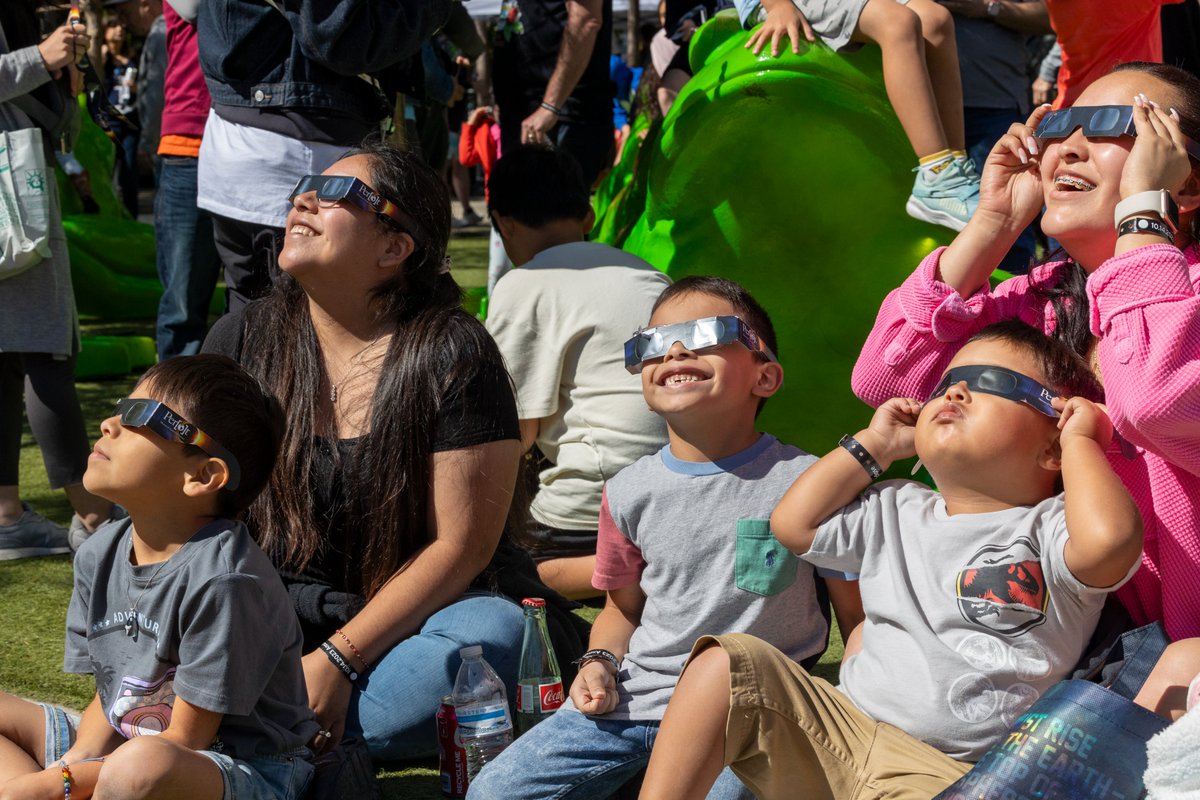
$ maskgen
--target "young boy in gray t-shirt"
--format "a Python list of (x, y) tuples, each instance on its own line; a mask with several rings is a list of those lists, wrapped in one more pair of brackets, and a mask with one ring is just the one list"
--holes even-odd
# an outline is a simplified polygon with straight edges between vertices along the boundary
[[(824, 650), (829, 627), (812, 568), (787, 551), (770, 534), (769, 515), (790, 484), (816, 459), (755, 429), (755, 417), (763, 402), (779, 389), (784, 374), (773, 353), (774, 335), (766, 313), (743, 288), (725, 279), (689, 277), (666, 289), (655, 304), (649, 326), (626, 344), (626, 367), (641, 374), (644, 399), (668, 424), (669, 446), (630, 465), (607, 482), (601, 507), (594, 586), (607, 592), (607, 603), (594, 623), (589, 647), (564, 707), (511, 745), (471, 783), (468, 798), (608, 797), (647, 764), (661, 718), (695, 638), (706, 632), (750, 632), (772, 643), (792, 658), (812, 665)], [(861, 618), (856, 586), (841, 572), (827, 582), (839, 621), (849, 631)], [(727, 771), (709, 797), (750, 798), (750, 793)]]
[[(1068, 676), (1091, 638), (1106, 596), (1128, 580), (1140, 561), (1142, 530), (1139, 512), (1105, 457), (1114, 432), (1101, 406), (1085, 398), (1100, 393), (1090, 369), (1068, 346), (1017, 320), (987, 327), (958, 351), (928, 402), (896, 398), (878, 408), (869, 427), (842, 442), (796, 481), (771, 516), (778, 540), (811, 564), (859, 572), (866, 622), (850, 636), (838, 688), (810, 675), (761, 641), (735, 634), (702, 641), (670, 704), (642, 798), (699, 798), (726, 763), (763, 799), (810, 796), (837, 800), (864, 797), (931, 798), (963, 774), (1048, 687)], [(918, 454), (941, 492), (912, 481), (870, 482), (894, 461)]]
[(273, 397), (236, 363), (222, 356), (203, 355), (169, 360), (153, 367), (104, 422), (83, 480), (89, 491), (125, 506), (130, 518), (106, 525), (82, 546), (75, 559), (75, 584), (68, 613), (64, 670), (95, 675), (96, 695), (79, 720), (61, 709), (0, 694), (0, 788), (6, 796), (104, 795), (186, 798), (298, 798), (313, 773), (307, 744), (319, 729), (308, 706), (300, 658), (301, 632), (284, 587), (272, 565), (236, 518), (265, 486), (279, 450), (283, 418)]

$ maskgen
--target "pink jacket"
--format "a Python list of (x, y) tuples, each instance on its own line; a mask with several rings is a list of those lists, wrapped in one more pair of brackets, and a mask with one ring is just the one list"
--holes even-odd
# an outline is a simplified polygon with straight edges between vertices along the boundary
[[(1167, 244), (1143, 247), (1107, 261), (1087, 280), (1092, 333), (1100, 337), (1099, 359), (1108, 410), (1117, 431), (1137, 449), (1136, 459), (1125, 459), (1116, 441), (1108, 450), (1110, 464), (1126, 486), (1144, 517), (1145, 539), (1142, 567), (1117, 595), (1139, 625), (1161, 619), (1172, 639), (1200, 636), (1200, 246), (1193, 244), (1184, 252)], [(852, 390), (873, 407), (894, 396), (927, 397), (956, 351), (973, 334), (992, 322), (1016, 317), (1050, 332), (1056, 327), (1052, 307), (1031, 294), (1033, 285), (1053, 285), (1066, 262), (1049, 263), (964, 299), (937, 277), (941, 248), (931, 253), (902, 285), (887, 296), (853, 372)]]

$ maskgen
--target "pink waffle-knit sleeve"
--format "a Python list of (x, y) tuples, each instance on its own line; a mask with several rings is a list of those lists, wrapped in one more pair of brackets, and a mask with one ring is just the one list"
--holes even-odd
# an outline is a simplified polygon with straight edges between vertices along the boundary
[(963, 298), (940, 278), (938, 267), (944, 248), (939, 248), (928, 255), (908, 278), (885, 298), (852, 373), (852, 389), (859, 398), (876, 407), (892, 397), (905, 396), (925, 400), (957, 351), (972, 335), (993, 322), (1016, 317), (1049, 332), (1055, 326), (1047, 303), (1035, 297), (1031, 287), (1039, 283), (1056, 281), (1064, 262), (1056, 262), (1035, 268), (1029, 276), (1018, 276), (1003, 282), (993, 289), (986, 284), (969, 297)]
[(606, 487), (603, 494), (598, 526), (596, 559), (592, 582), (594, 588), (606, 591), (625, 587), (638, 582), (645, 567), (645, 563), (640, 550), (618, 527), (610, 512)]
[(1195, 261), (1196, 247), (1187, 250), (1192, 262), (1174, 246), (1164, 244), (1143, 247), (1107, 261), (1088, 278), (1087, 287), (1090, 302), (1092, 332), (1100, 338), (1099, 357), (1109, 415), (1118, 431), (1127, 439), (1195, 475), (1200, 475), (1200, 293), (1200, 266)]

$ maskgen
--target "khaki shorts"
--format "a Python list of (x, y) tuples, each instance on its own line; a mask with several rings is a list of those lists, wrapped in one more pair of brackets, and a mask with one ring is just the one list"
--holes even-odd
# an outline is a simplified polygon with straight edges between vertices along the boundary
[(970, 769), (971, 764), (960, 762), (891, 725), (873, 720), (828, 682), (812, 676), (777, 649), (747, 634), (731, 634), (697, 640), (693, 655), (708, 644), (718, 643), (729, 656), (731, 671), (731, 706), (727, 725), (725, 762), (755, 794), (762, 799), (803, 797), (807, 800), (929, 800)]

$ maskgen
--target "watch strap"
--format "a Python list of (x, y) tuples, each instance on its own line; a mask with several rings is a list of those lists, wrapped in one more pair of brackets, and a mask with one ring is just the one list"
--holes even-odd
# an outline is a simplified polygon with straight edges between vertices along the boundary
[(1159, 220), (1147, 217), (1132, 217), (1122, 221), (1117, 228), (1118, 236), (1136, 233), (1141, 234), (1154, 234), (1162, 237), (1172, 244), (1174, 243), (1174, 235), (1167, 224)]
[(1179, 218), (1178, 207), (1168, 191), (1164, 190), (1154, 190), (1135, 194), (1122, 200), (1116, 205), (1114, 213), (1114, 225), (1119, 226), (1128, 219), (1136, 215), (1150, 213), (1157, 214), (1173, 233), (1178, 229), (1178, 222)]

